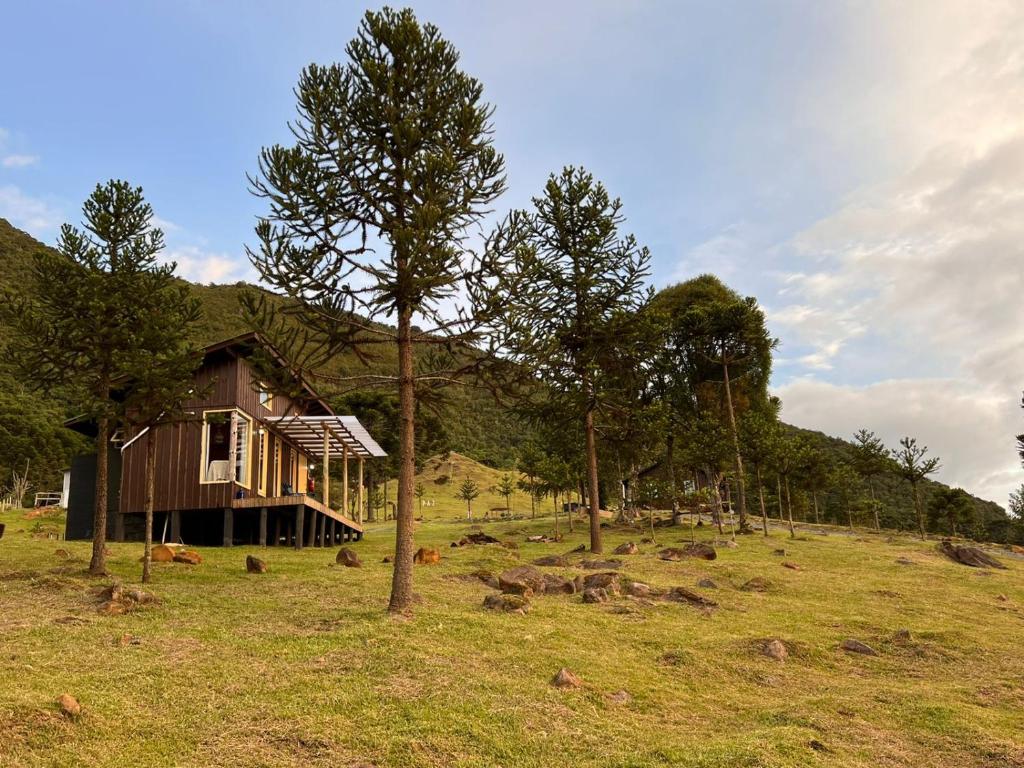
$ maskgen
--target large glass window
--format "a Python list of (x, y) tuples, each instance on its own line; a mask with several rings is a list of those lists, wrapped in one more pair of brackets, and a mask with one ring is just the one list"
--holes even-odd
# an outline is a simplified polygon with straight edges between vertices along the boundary
[(206, 411), (203, 416), (203, 426), (202, 443), (203, 459), (201, 475), (202, 482), (211, 483), (234, 481), (246, 487), (250, 486), (250, 449), (252, 433), (252, 420), (238, 410)]

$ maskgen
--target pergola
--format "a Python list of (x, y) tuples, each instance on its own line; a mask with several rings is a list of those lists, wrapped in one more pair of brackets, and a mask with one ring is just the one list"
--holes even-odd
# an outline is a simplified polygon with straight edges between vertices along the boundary
[(348, 513), (348, 460), (350, 455), (358, 458), (358, 495), (357, 518), (361, 523), (363, 502), (363, 463), (366, 458), (385, 457), (386, 453), (372, 437), (355, 416), (330, 415), (326, 416), (292, 416), (266, 417), (266, 422), (295, 443), (310, 455), (321, 461), (323, 502), (326, 507), (329, 503), (329, 463), (327, 459), (342, 458), (343, 486), (342, 505), (344, 512)]

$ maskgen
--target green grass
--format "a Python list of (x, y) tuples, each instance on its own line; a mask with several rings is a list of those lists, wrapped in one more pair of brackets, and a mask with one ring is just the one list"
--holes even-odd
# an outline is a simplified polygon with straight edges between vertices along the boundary
[[(365, 564), (361, 570), (334, 567), (334, 550), (204, 549), (201, 566), (158, 565), (152, 590), (162, 602), (121, 617), (99, 616), (90, 588), (110, 582), (85, 576), (89, 544), (32, 538), (21, 511), (0, 515), (9, 528), (0, 543), (0, 765), (181, 766), (616, 766), (1018, 766), (1024, 764), (1024, 669), (1019, 659), (1024, 626), (1024, 561), (1003, 558), (1010, 569), (987, 574), (951, 563), (914, 540), (807, 535), (801, 540), (742, 536), (737, 549), (720, 548), (716, 562), (661, 562), (653, 544), (641, 544), (641, 555), (624, 557), (623, 573), (656, 586), (693, 585), (708, 575), (720, 588), (703, 591), (721, 604), (712, 614), (676, 603), (620, 600), (587, 606), (576, 596), (541, 596), (526, 616), (494, 614), (480, 607), (488, 588), (467, 575), (481, 567), (496, 570), (583, 543), (583, 530), (558, 544), (525, 544), (526, 534), (550, 530), (551, 520), (491, 523), (484, 530), (520, 544), (518, 551), (493, 545), (450, 549), (446, 545), (468, 530), (466, 523), (427, 520), (417, 526), (417, 541), (444, 547), (441, 565), (416, 567), (416, 590), (422, 600), (409, 620), (385, 616), (391, 570), (381, 559), (392, 547), (391, 526), (372, 527), (357, 548)], [(126, 582), (138, 580), (141, 544), (112, 544), (111, 571)], [(787, 663), (773, 662), (758, 653), (759, 642), (777, 636), (791, 647)], [(61, 717), (54, 701), (64, 691), (77, 697), (85, 711), (77, 722)], [(564, 665), (586, 683), (579, 691), (557, 691), (548, 681)], [(857, 637), (881, 651), (877, 658), (842, 653), (837, 646), (846, 637)], [(268, 560), (270, 574), (246, 575), (243, 561), (250, 552)], [(773, 588), (762, 595), (737, 588), (754, 575), (767, 576)], [(643, 531), (607, 530), (606, 548), (644, 536)], [(687, 531), (659, 528), (659, 544), (675, 544)], [(616, 706), (606, 696), (624, 688), (633, 701)], [(903, 626), (914, 634), (907, 646), (890, 639)], [(778, 546), (803, 570), (781, 568)], [(54, 556), (59, 546), (73, 554), (68, 562)], [(895, 564), (901, 555), (918, 561), (913, 567)], [(138, 644), (120, 644), (125, 634), (138, 637)]]

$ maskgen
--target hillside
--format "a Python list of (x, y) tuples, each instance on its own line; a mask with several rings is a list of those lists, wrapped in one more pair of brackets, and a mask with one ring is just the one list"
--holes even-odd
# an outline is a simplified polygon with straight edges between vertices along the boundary
[[(506, 500), (493, 490), (505, 472), (484, 465), (469, 457), (452, 451), (448, 456), (436, 455), (426, 460), (415, 480), (424, 487), (422, 515), (425, 519), (466, 520), (466, 502), (457, 498), (459, 487), (467, 478), (475, 482), (481, 495), (472, 503), (474, 519), (479, 519), (490, 511), (492, 517), (501, 514), (506, 508)], [(518, 489), (511, 499), (511, 514), (529, 516), (531, 510), (529, 495)], [(550, 514), (550, 502), (546, 506), (542, 501), (543, 512)], [(513, 477), (518, 479), (518, 473), (510, 472)]]
[[(527, 543), (527, 535), (550, 532), (551, 520), (487, 524), (485, 531), (518, 546), (447, 546), (470, 526), (429, 520), (416, 527), (417, 544), (441, 548), (441, 564), (415, 567), (416, 608), (412, 617), (398, 622), (385, 615), (395, 534), (391, 524), (371, 526), (355, 548), (364, 567), (337, 568), (334, 550), (241, 547), (202, 549), (200, 566), (156, 563), (151, 591), (159, 601), (123, 615), (101, 615), (96, 592), (111, 581), (84, 577), (90, 544), (32, 538), (32, 521), (15, 512), (0, 514), (8, 529), (0, 544), (0, 762), (11, 768), (45, 765), (126, 766), (373, 766), (377, 768), (531, 768), (562, 765), (578, 768), (857, 767), (1012, 768), (1024, 760), (1024, 677), (1018, 660), (1024, 608), (1024, 561), (1000, 554), (1008, 569), (983, 573), (955, 564), (912, 537), (745, 536), (736, 549), (720, 547), (716, 561), (662, 562), (639, 530), (607, 529), (607, 550), (632, 539), (641, 553), (622, 557), (621, 576), (661, 589), (683, 586), (716, 603), (702, 608), (660, 598), (611, 597), (607, 603), (585, 604), (577, 593), (534, 596), (526, 616), (484, 610), (482, 602), (494, 592), (473, 575), (481, 568), (495, 573), (546, 555), (563, 554), (587, 540), (583, 529), (555, 544)], [(136, 582), (142, 545), (110, 543), (112, 579)], [(60, 716), (55, 699), (67, 692), (84, 708), (75, 721)], [(561, 691), (549, 683), (562, 666), (580, 677), (581, 688)], [(578, 566), (585, 553), (545, 572), (572, 577), (594, 573)], [(878, 656), (849, 653), (839, 647), (848, 637), (870, 644)], [(243, 561), (250, 554), (267, 560), (269, 573), (247, 576)], [(789, 659), (776, 662), (762, 651), (772, 638), (784, 642)], [(769, 580), (765, 593), (740, 588), (754, 576)], [(681, 536), (659, 532), (664, 547)]]

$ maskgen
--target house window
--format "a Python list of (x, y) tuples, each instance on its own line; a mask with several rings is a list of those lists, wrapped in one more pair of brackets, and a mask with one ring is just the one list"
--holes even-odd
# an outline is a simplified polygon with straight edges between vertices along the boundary
[(258, 397), (260, 405), (269, 410), (272, 410), (273, 395), (264, 384), (260, 383), (258, 387)]
[(204, 411), (203, 418), (201, 481), (205, 483), (234, 482), (248, 488), (250, 484), (250, 449), (252, 433), (252, 420), (238, 410)]

